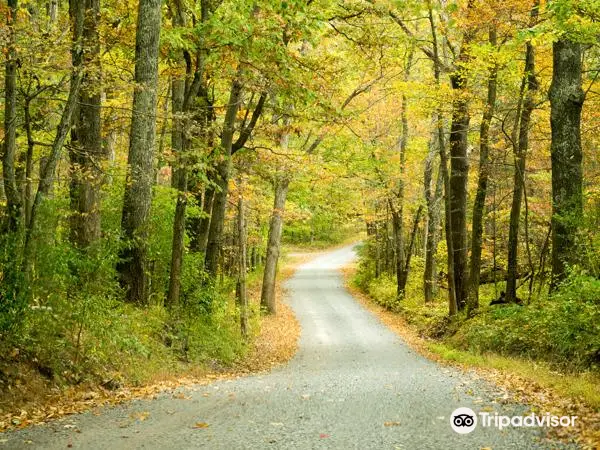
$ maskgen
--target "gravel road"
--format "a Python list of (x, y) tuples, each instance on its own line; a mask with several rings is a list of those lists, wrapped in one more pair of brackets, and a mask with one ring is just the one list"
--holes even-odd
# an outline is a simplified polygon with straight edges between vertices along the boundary
[[(450, 415), (457, 407), (469, 407), (475, 411), (494, 411), (504, 415), (524, 414), (528, 409), (522, 405), (505, 405), (494, 400), (501, 395), (500, 390), (458, 370), (443, 367), (418, 355), (353, 299), (345, 290), (338, 269), (356, 257), (351, 246), (320, 255), (302, 266), (288, 282), (289, 300), (303, 328), (298, 353), (290, 363), (267, 374), (262, 374), (200, 386), (180, 389), (182, 399), (167, 393), (154, 400), (142, 400), (104, 409), (100, 415), (86, 413), (17, 432), (0, 435), (0, 448), (87, 449), (127, 449), (131, 448), (176, 449), (206, 448), (211, 449), (347, 449), (512, 449), (561, 448), (561, 444), (542, 440), (540, 429), (518, 428), (499, 429), (479, 426), (470, 434), (458, 434), (450, 427)], [(194, 428), (196, 423), (207, 423), (206, 428)]]

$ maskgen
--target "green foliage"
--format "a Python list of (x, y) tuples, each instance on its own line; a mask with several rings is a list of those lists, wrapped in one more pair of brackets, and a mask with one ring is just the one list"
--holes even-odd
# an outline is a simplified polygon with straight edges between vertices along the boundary
[(401, 314), (421, 335), (438, 340), (451, 349), (463, 350), (475, 354), (492, 354), (536, 360), (542, 360), (562, 369), (577, 371), (600, 368), (600, 280), (582, 271), (572, 270), (570, 277), (551, 295), (544, 292), (525, 306), (513, 305), (501, 305), (487, 306), (492, 299), (498, 297), (492, 285), (484, 285), (480, 293), (480, 309), (474, 317), (468, 318), (461, 314), (449, 320), (447, 313), (446, 291), (442, 290), (433, 303), (427, 305), (423, 301), (421, 281), (422, 258), (414, 257), (411, 266), (414, 274), (409, 277), (405, 299), (400, 302), (396, 301), (395, 278), (385, 272), (375, 279), (374, 247), (368, 241), (360, 250), (359, 266), (353, 281), (361, 290), (368, 294), (378, 303)]
[(359, 248), (359, 254), (361, 257), (358, 270), (353, 281), (357, 287), (367, 293), (379, 304), (390, 310), (397, 310), (400, 306), (397, 296), (397, 288), (395, 279), (390, 273), (382, 273), (379, 277), (375, 277), (376, 273), (374, 259), (366, 257), (374, 251), (371, 241), (368, 241)]
[(573, 275), (553, 294), (548, 298), (540, 299), (526, 306), (508, 305), (496, 306), (488, 308), (474, 318), (466, 322), (451, 340), (457, 346), (478, 352), (496, 352), (504, 355), (521, 356), (534, 359), (543, 359), (566, 368), (577, 369), (596, 368), (600, 367), (600, 280), (589, 276)]
[(70, 243), (68, 236), (67, 198), (60, 192), (43, 203), (40, 227), (34, 235), (36, 251), (29, 282), (21, 271), (20, 261), (13, 256), (20, 251), (18, 236), (4, 235), (0, 255), (1, 272), (5, 277), (1, 286), (0, 321), (0, 366), (25, 360), (55, 382), (67, 384), (89, 381), (102, 381), (115, 375), (133, 383), (141, 382), (159, 371), (173, 371), (181, 364), (212, 365), (231, 364), (245, 352), (246, 346), (239, 332), (238, 313), (232, 301), (232, 282), (227, 279), (218, 287), (207, 282), (200, 254), (185, 254), (181, 304), (171, 311), (163, 306), (163, 296), (167, 286), (174, 206), (172, 189), (164, 187), (156, 189), (149, 239), (149, 251), (153, 265), (153, 300), (149, 306), (142, 308), (123, 302), (115, 268), (121, 244), (118, 232), (122, 190), (109, 186), (103, 207), (105, 212), (102, 238), (85, 251), (79, 250)]

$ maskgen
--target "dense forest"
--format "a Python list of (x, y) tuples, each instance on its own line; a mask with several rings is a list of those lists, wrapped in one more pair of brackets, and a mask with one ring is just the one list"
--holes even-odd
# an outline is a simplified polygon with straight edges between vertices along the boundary
[[(596, 370), (600, 362), (600, 81), (600, 3), (596, 0), (427, 0), (280, 1), (204, 0), (9, 0), (1, 5), (2, 89), (2, 157), (0, 263), (0, 358), (3, 367), (27, 363), (49, 379), (75, 383), (117, 372), (129, 380), (143, 379), (142, 372), (156, 370), (156, 364), (233, 362), (243, 353), (263, 314), (276, 314), (275, 289), (282, 244), (325, 247), (365, 233), (355, 283), (388, 308), (412, 318), (429, 337), (449, 337), (461, 348), (546, 359), (567, 369)], [(247, 286), (260, 283), (260, 306), (248, 301)], [(4, 384), (11, 376), (0, 372)]]

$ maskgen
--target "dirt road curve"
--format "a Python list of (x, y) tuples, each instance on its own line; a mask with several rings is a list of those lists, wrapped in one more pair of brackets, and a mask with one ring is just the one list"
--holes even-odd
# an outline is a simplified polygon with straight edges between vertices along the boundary
[(449, 426), (452, 410), (462, 406), (478, 411), (494, 411), (506, 415), (524, 414), (528, 409), (518, 405), (501, 405), (493, 400), (500, 394), (493, 387), (455, 370), (442, 367), (416, 354), (346, 292), (338, 269), (356, 257), (351, 246), (324, 254), (302, 266), (288, 284), (291, 295), (289, 300), (302, 326), (302, 334), (298, 353), (289, 364), (270, 373), (181, 390), (183, 399), (166, 394), (154, 400), (132, 402), (127, 405), (106, 409), (98, 416), (87, 413), (50, 424), (0, 436), (7, 440), (0, 448), (87, 449), (147, 448), (152, 449), (312, 449), (316, 448), (347, 449), (509, 449), (560, 448), (560, 444), (542, 441), (539, 429), (513, 428), (501, 430), (478, 426), (471, 434), (458, 434)]

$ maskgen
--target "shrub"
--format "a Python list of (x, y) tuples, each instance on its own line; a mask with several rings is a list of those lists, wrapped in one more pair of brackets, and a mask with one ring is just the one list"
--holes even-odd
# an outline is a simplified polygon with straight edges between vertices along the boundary
[(491, 307), (465, 323), (450, 341), (463, 348), (479, 352), (495, 352), (506, 355), (521, 356), (534, 359), (543, 359), (566, 368), (575, 369), (596, 368), (600, 367), (600, 280), (589, 276), (574, 275), (553, 294), (544, 300), (537, 300), (526, 306), (510, 305)]

